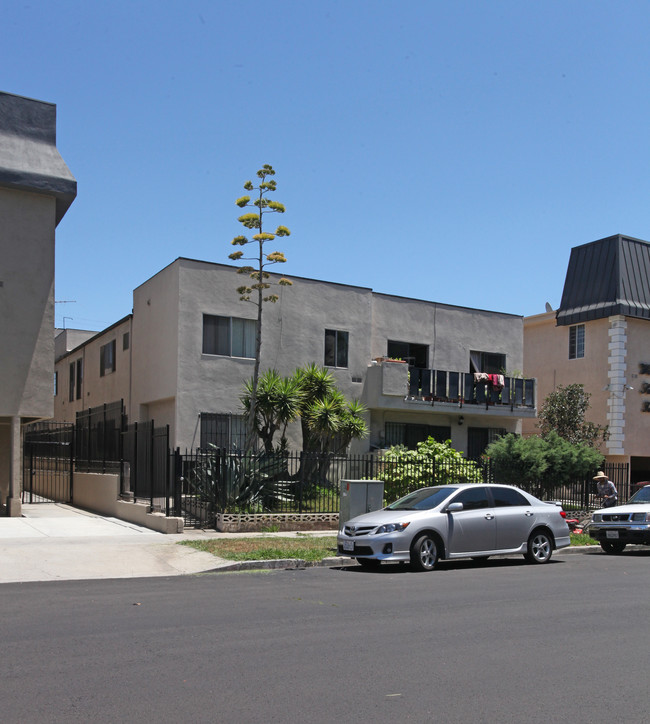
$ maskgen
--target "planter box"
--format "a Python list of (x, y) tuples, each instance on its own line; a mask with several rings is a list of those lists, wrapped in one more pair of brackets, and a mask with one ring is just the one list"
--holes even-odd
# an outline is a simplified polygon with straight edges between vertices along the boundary
[(338, 513), (307, 513), (295, 514), (217, 514), (216, 519), (216, 529), (221, 532), (258, 532), (265, 528), (277, 528), (282, 531), (338, 530), (339, 518)]

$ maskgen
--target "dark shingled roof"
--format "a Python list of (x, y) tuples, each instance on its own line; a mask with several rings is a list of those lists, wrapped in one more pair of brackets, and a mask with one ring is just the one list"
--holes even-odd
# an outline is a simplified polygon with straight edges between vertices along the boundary
[(620, 234), (572, 248), (561, 303), (556, 315), (557, 325), (566, 326), (616, 315), (621, 315), (650, 320), (650, 243), (642, 240), (624, 236)]

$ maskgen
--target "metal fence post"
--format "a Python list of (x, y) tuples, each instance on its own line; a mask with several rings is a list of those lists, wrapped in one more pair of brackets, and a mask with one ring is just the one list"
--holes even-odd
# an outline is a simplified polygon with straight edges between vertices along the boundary
[(148, 443), (149, 453), (149, 478), (150, 500), (150, 512), (153, 512), (154, 508), (154, 421), (150, 420), (150, 431)]

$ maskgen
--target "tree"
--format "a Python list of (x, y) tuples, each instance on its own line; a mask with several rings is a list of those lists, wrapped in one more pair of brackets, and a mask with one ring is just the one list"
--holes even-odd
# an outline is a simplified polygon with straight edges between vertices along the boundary
[(302, 393), (302, 398), (299, 416), (301, 421), (303, 452), (329, 452), (340, 453), (346, 450), (352, 439), (361, 439), (369, 433), (364, 417), (367, 409), (357, 400), (348, 401), (338, 389), (334, 378), (328, 370), (312, 363), (296, 370), (295, 376)]
[[(269, 273), (265, 269), (274, 264), (287, 262), (284, 254), (278, 251), (266, 254), (264, 246), (276, 238), (290, 235), (289, 229), (284, 226), (278, 226), (273, 234), (264, 230), (264, 215), (271, 213), (285, 213), (285, 208), (283, 204), (267, 198), (268, 194), (276, 191), (276, 182), (272, 179), (266, 179), (276, 174), (270, 165), (266, 164), (256, 173), (260, 183), (256, 186), (250, 180), (244, 184), (244, 190), (257, 192), (257, 196), (252, 202), (249, 195), (242, 196), (235, 202), (240, 208), (253, 207), (257, 210), (243, 214), (237, 219), (245, 228), (258, 231), (250, 239), (242, 234), (231, 241), (231, 245), (244, 247), (252, 244), (256, 251), (255, 256), (245, 257), (242, 250), (231, 253), (228, 258), (235, 261), (243, 260), (256, 262), (254, 266), (243, 266), (237, 272), (249, 276), (250, 282), (237, 288), (240, 300), (251, 302), (257, 306), (257, 317), (254, 372), (251, 384), (249, 407), (247, 414), (247, 423), (245, 448), (247, 452), (254, 448), (256, 436), (257, 399), (261, 353), (263, 302), (275, 303), (279, 295), (272, 293), (264, 295), (271, 286)], [(293, 283), (285, 278), (280, 278), (276, 284), (289, 287)]]
[(583, 385), (575, 383), (559, 387), (547, 396), (540, 410), (538, 426), (544, 438), (553, 430), (563, 439), (575, 444), (584, 443), (592, 447), (597, 447), (600, 442), (608, 439), (609, 435), (607, 426), (600, 426), (585, 420), (586, 413), (590, 406), (589, 402), (591, 395), (585, 391)]
[(526, 488), (537, 494), (552, 491), (555, 487), (591, 477), (602, 464), (604, 457), (598, 450), (585, 442), (571, 443), (552, 430), (544, 436), (533, 436), (524, 438), (511, 433), (500, 438), (489, 445), (484, 454), (491, 460), (495, 477), (498, 482)]
[[(257, 433), (262, 440), (265, 452), (270, 454), (275, 451), (274, 438), (277, 431), (281, 433), (279, 449), (286, 449), (286, 430), (289, 423), (298, 417), (300, 412), (303, 394), (298, 381), (295, 376), (282, 378), (276, 370), (269, 370), (260, 376), (258, 383), (255, 425)], [(250, 409), (253, 385), (253, 380), (248, 380), (245, 384), (245, 390), (240, 399), (247, 414)]]
[(312, 446), (317, 452), (339, 454), (344, 453), (353, 439), (361, 439), (369, 433), (363, 416), (367, 410), (358, 400), (348, 401), (340, 391), (336, 390), (328, 395), (325, 399), (315, 400), (310, 404), (305, 413), (305, 418)]
[[(278, 450), (286, 449), (286, 429), (290, 422), (300, 419), (303, 436), (303, 451), (318, 453), (343, 453), (353, 439), (362, 439), (368, 432), (364, 417), (367, 409), (357, 400), (348, 401), (338, 389), (330, 371), (311, 364), (296, 370), (291, 377), (283, 377), (275, 370), (269, 370), (260, 376), (258, 383), (255, 429), (263, 443), (265, 452), (270, 453), (276, 450), (274, 438), (279, 431), (281, 436)], [(240, 399), (247, 414), (250, 410), (253, 382), (248, 379)]]

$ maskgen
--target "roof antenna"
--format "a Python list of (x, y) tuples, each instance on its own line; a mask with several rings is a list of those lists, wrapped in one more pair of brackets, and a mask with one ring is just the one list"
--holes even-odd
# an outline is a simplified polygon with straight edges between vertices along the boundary
[(545, 305), (546, 312), (552, 312), (553, 310), (549, 302), (546, 302)]

